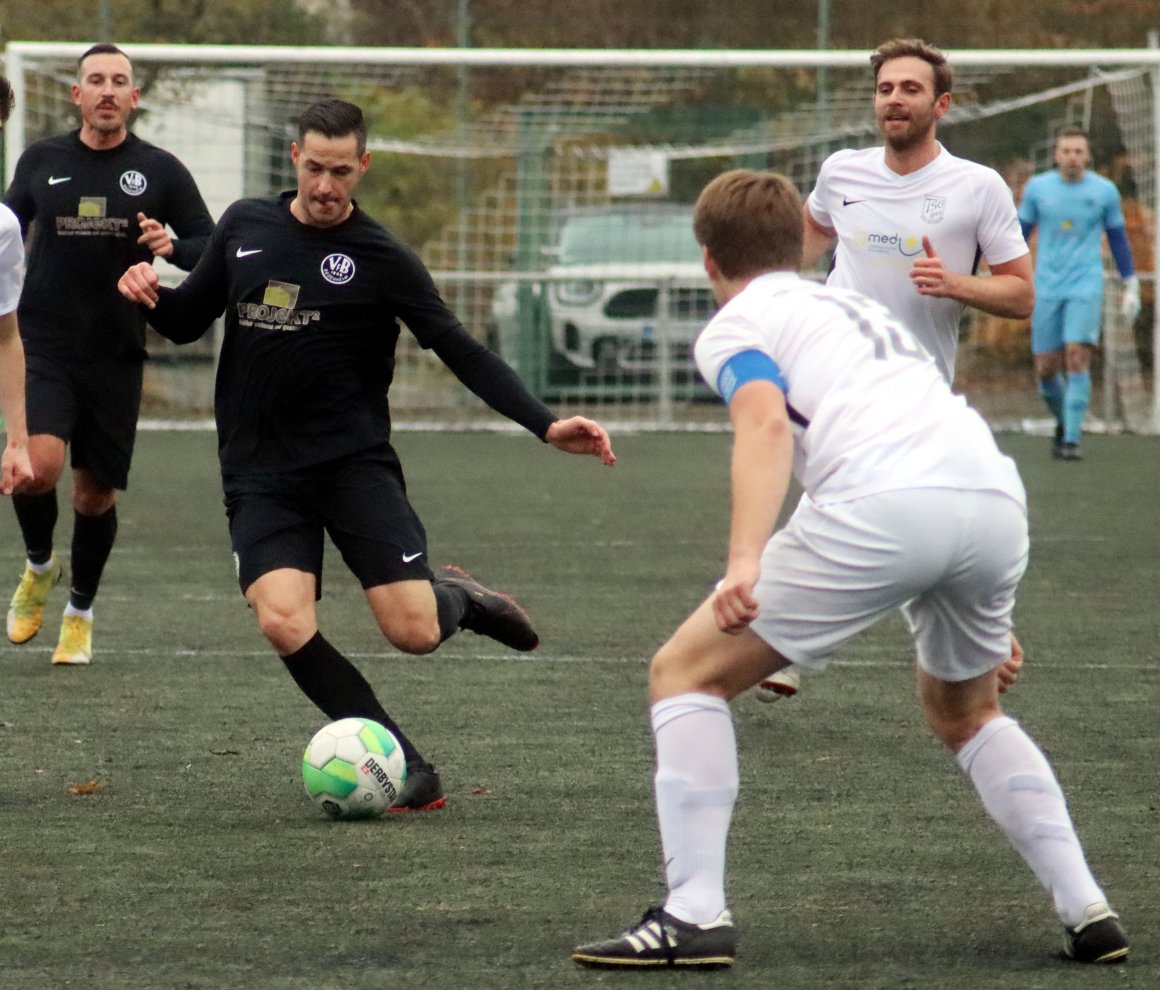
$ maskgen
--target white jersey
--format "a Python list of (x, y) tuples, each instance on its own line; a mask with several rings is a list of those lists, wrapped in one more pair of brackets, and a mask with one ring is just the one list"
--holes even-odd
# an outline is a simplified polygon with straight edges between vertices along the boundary
[(741, 352), (756, 350), (770, 357), (780, 371), (794, 433), (794, 474), (812, 500), (819, 504), (835, 503), (885, 491), (920, 488), (1000, 491), (1025, 504), (1023, 487), (1014, 462), (999, 451), (987, 423), (959, 396), (955, 396), (927, 353), (883, 305), (859, 293), (819, 285), (790, 272), (775, 272), (756, 277), (713, 318), (695, 343), (696, 363), (705, 380), (721, 394), (720, 374), (728, 361)]
[(24, 264), (24, 252), (20, 226), (15, 214), (7, 207), (0, 203), (0, 314), (7, 314), (16, 310), (23, 284)]
[(932, 354), (945, 378), (952, 382), (963, 303), (951, 299), (920, 296), (908, 275), (915, 259), (923, 254), (922, 236), (929, 236), (936, 252), (950, 272), (975, 274), (981, 256), (991, 265), (1002, 264), (1030, 253), (1021, 231), (1012, 192), (997, 171), (954, 156), (940, 146), (937, 158), (916, 172), (900, 176), (886, 165), (884, 147), (838, 151), (823, 162), (816, 185), (806, 204), (817, 223), (838, 232), (838, 246), (828, 284), (860, 291), (889, 307)]

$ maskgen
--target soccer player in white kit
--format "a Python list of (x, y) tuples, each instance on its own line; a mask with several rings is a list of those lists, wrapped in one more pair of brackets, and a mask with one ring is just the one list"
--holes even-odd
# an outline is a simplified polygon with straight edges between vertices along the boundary
[[(724, 889), (726, 839), (738, 790), (738, 757), (729, 701), (790, 661), (821, 671), (842, 644), (901, 607), (917, 646), (919, 692), (927, 722), (972, 781), (985, 807), (1046, 888), (1064, 928), (1067, 953), (1080, 962), (1117, 962), (1128, 955), (1127, 937), (1087, 865), (1055, 774), (1035, 742), (999, 706), (999, 684), (1018, 674), (1009, 657), (1012, 608), (1029, 547), (1024, 489), (1014, 463), (1000, 452), (985, 421), (952, 391), (927, 351), (881, 304), (853, 291), (817, 285), (800, 277), (802, 204), (790, 181), (778, 174), (738, 170), (720, 175), (703, 190), (694, 212), (694, 228), (720, 310), (695, 343), (697, 368), (728, 404), (733, 427), (732, 510), (727, 570), (718, 587), (654, 656), (650, 669), (651, 721), (656, 747), (655, 795), (668, 887), (667, 900), (621, 936), (577, 946), (571, 957), (582, 965), (620, 967), (721, 967), (734, 962), (737, 938)], [(793, 472), (806, 492), (788, 524), (773, 532)]]
[[(9, 495), (33, 477), (29, 449), (25, 407), (25, 357), (16, 314), (23, 283), (24, 253), (19, 221), (9, 208), (0, 205), (0, 413), (3, 417), (5, 441), (0, 459), (0, 494)], [(8, 79), (0, 75), (0, 128), (7, 121), (13, 106), (13, 89)]]
[[(953, 382), (961, 316), (967, 304), (998, 316), (1029, 318), (1034, 304), (1033, 267), (1010, 189), (995, 170), (951, 155), (936, 139), (936, 124), (951, 106), (952, 71), (943, 52), (917, 39), (899, 39), (882, 44), (869, 59), (875, 72), (874, 111), (885, 144), (871, 149), (838, 151), (825, 160), (803, 211), (804, 237), (803, 269), (811, 267), (837, 240), (837, 251), (826, 284), (858, 290), (888, 307), (934, 357), (947, 382)], [(790, 667), (757, 686), (758, 698), (768, 702), (797, 693), (800, 679), (796, 668)], [(991, 276), (977, 275), (980, 260), (985, 260)]]

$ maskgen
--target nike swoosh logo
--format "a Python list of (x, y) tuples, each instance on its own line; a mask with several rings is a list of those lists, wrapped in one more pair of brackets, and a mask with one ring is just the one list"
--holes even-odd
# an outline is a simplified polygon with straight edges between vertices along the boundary
[(402, 553), (402, 561), (405, 563), (410, 563), (422, 555), (422, 551), (411, 554)]
[(262, 253), (262, 249), (252, 249), (246, 250), (239, 247), (236, 252), (236, 258), (242, 258), (247, 257), (258, 253)]
[(861, 199), (851, 200), (844, 197), (842, 203), (843, 206), (846, 206), (864, 202), (865, 200)]
[(57, 177), (51, 176), (47, 178), (48, 185), (55, 185), (69, 181), (71, 181), (71, 177)]

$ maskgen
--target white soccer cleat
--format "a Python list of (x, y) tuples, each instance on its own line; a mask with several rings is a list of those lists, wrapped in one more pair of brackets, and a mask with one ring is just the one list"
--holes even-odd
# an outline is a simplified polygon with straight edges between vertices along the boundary
[(790, 665), (772, 674), (757, 685), (755, 692), (761, 702), (772, 703), (784, 698), (794, 697), (800, 689), (800, 669), (794, 665)]

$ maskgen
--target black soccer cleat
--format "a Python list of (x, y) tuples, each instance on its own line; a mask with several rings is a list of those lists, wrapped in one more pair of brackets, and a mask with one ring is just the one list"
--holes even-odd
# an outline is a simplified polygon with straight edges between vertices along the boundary
[(428, 811), (444, 808), (446, 804), (439, 776), (432, 764), (422, 760), (414, 760), (407, 763), (407, 777), (401, 792), (395, 802), (387, 811), (391, 812)]
[(1053, 449), (1053, 455), (1056, 459), (1066, 461), (1079, 461), (1084, 459), (1078, 444), (1065, 442)]
[(1064, 950), (1066, 955), (1077, 962), (1104, 964), (1120, 963), (1126, 960), (1130, 950), (1128, 939), (1116, 913), (1104, 902), (1088, 905), (1082, 922), (1075, 928), (1065, 928)]
[(517, 651), (526, 652), (535, 650), (539, 644), (539, 638), (526, 612), (515, 600), (510, 597), (487, 588), (462, 569), (450, 564), (437, 570), (434, 581), (460, 587), (467, 593), (468, 607), (460, 623), (460, 628), (487, 636)]
[(661, 907), (654, 907), (647, 910), (638, 925), (617, 937), (576, 947), (571, 954), (572, 960), (582, 965), (594, 967), (681, 967), (722, 968), (731, 966), (735, 960), (737, 931), (729, 911), (725, 910), (713, 921), (704, 925), (686, 923), (670, 915)]

